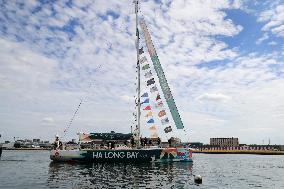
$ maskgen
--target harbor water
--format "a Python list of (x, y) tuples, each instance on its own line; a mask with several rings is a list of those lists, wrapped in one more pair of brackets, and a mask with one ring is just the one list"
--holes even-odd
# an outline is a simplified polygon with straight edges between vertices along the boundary
[[(154, 163), (132, 164), (101, 164), (103, 163), (86, 164), (52, 163), (49, 158), (49, 151), (3, 151), (2, 157), (0, 161), (0, 188), (6, 189), (11, 188), (15, 189), (34, 188), (117, 188), (211, 188), (277, 188), (284, 188), (284, 156), (235, 154), (194, 154), (194, 163)], [(199, 185), (195, 184), (193, 179), (193, 175), (201, 175), (203, 179), (203, 183)]]

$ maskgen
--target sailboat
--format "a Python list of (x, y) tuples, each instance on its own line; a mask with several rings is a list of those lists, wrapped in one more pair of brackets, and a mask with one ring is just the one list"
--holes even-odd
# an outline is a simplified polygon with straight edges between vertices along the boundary
[[(0, 157), (1, 159), (2, 151), (2, 147), (3, 149), (1, 142), (0, 145)], [(0, 137), (1, 139), (1, 135), (0, 133)]]
[[(58, 144), (56, 149), (51, 150), (50, 155), (51, 160), (56, 161), (67, 161), (90, 162), (192, 162), (192, 154), (190, 149), (186, 146), (178, 145), (165, 147), (161, 147), (160, 143), (160, 139), (157, 135), (157, 129), (154, 123), (153, 113), (149, 104), (149, 93), (155, 96), (156, 106), (158, 108), (165, 106), (159, 94), (157, 85), (159, 84), (175, 125), (177, 129), (183, 129), (184, 127), (179, 114), (173, 97), (164, 73), (149, 33), (145, 20), (138, 18), (139, 6), (139, 0), (135, 0), (136, 27), (136, 31), (137, 73), (137, 88), (136, 111), (135, 115), (137, 123), (133, 132), (129, 134), (115, 133), (79, 133), (80, 149), (65, 149)], [(147, 124), (153, 124), (149, 127), (152, 133), (152, 140), (156, 140), (157, 145), (148, 145), (154, 143), (154, 141), (145, 144), (147, 139), (140, 138), (141, 134), (141, 110), (146, 111)], [(169, 120), (166, 111), (163, 109), (159, 111), (157, 116), (160, 120), (164, 131), (166, 133), (172, 132), (172, 128), (169, 124)], [(153, 70), (150, 69), (150, 65), (144, 52), (143, 47), (140, 47), (140, 40), (139, 23), (148, 52), (151, 58), (152, 65), (157, 75), (159, 82), (156, 82), (153, 75)], [(146, 84), (149, 91), (141, 95), (141, 77), (142, 73), (146, 79), (147, 78)], [(130, 140), (131, 146), (126, 143), (123, 145), (114, 144), (114, 141), (119, 142), (126, 141)], [(87, 143), (93, 145), (83, 145)], [(107, 148), (104, 144), (107, 143)], [(59, 142), (57, 137), (57, 142)]]

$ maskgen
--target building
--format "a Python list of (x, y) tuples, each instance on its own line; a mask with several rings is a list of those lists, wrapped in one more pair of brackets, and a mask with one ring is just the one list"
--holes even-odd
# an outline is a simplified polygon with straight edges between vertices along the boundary
[(35, 143), (39, 143), (40, 141), (40, 139), (33, 139), (33, 141), (31, 142)]
[(189, 147), (194, 148), (198, 148), (203, 146), (203, 143), (199, 142), (189, 142)]
[(211, 146), (224, 147), (235, 147), (239, 146), (239, 143), (238, 138), (237, 138), (231, 137), (233, 138), (210, 138), (210, 144)]
[(280, 151), (284, 151), (284, 145), (279, 145), (279, 149)]
[(5, 140), (5, 142), (6, 143), (2, 144), (3, 149), (10, 149), (14, 148), (14, 142), (9, 142), (9, 140), (7, 144)]
[(181, 144), (181, 139), (180, 139), (176, 137), (171, 137), (169, 140), (171, 141), (171, 145), (174, 146)]

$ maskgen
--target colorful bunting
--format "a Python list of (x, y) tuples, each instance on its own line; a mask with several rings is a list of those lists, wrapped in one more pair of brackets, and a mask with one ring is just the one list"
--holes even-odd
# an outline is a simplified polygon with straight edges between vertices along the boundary
[(146, 117), (149, 118), (147, 117), (152, 117), (153, 115), (151, 111), (149, 112), (144, 116)]
[(171, 132), (172, 130), (171, 126), (169, 126), (164, 129), (165, 133)]
[(158, 91), (158, 89), (156, 85), (152, 87), (151, 86), (150, 92), (153, 93), (157, 91)]
[(184, 127), (183, 123), (182, 122), (178, 111), (174, 100), (169, 86), (168, 85), (163, 69), (161, 65), (157, 54), (154, 46), (152, 42), (151, 37), (144, 20), (142, 19), (141, 18), (140, 25), (144, 35), (144, 37), (148, 51), (150, 55), (153, 65), (159, 79), (161, 89), (163, 93), (169, 108), (174, 122), (177, 129), (183, 129)]
[(157, 108), (163, 107), (163, 102), (161, 101), (159, 102), (154, 106)]
[(166, 111), (165, 110), (161, 110), (158, 114), (159, 117), (164, 117), (162, 116), (166, 115)]
[(158, 92), (156, 99), (156, 101), (160, 100), (161, 98)]
[(142, 110), (151, 110), (151, 108), (148, 104), (148, 106), (147, 106)]
[(150, 68), (149, 64), (147, 64), (143, 66), (142, 69), (143, 70), (149, 69)]
[(148, 93), (146, 92), (140, 97), (148, 97)]
[(142, 63), (147, 62), (147, 58), (144, 56), (139, 60), (140, 64), (144, 64)]
[(147, 86), (154, 84), (155, 82), (154, 78), (152, 78), (147, 81)]
[(140, 104), (149, 103), (149, 98), (148, 98), (144, 100), (144, 101)]
[(148, 123), (154, 123), (154, 119), (151, 119), (146, 122)]
[(148, 129), (153, 130), (157, 130), (157, 127), (154, 125), (153, 125)]
[(139, 50), (139, 55), (143, 54), (144, 52), (143, 48), (142, 46)]
[(161, 120), (162, 125), (164, 125), (168, 123), (169, 123), (169, 119), (167, 118)]
[(145, 78), (149, 78), (153, 76), (151, 70), (149, 71), (144, 74)]

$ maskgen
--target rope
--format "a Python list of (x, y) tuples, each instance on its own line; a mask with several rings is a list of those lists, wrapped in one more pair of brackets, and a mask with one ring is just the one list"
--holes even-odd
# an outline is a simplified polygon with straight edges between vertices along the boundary
[[(86, 96), (85, 98), (81, 98), (80, 102), (75, 111), (73, 115), (68, 123), (66, 128), (64, 129), (64, 133), (63, 138), (66, 136), (67, 132), (71, 126), (81, 106), (84, 101), (86, 101)], [(91, 82), (88, 88), (89, 92), (88, 90), (87, 94), (89, 93), (92, 86), (94, 85), (95, 81), (95, 80), (92, 82)], [(95, 67), (95, 71), (96, 71), (100, 69), (102, 65), (100, 64), (96, 69)]]
[(76, 110), (73, 115), (67, 126), (67, 127), (64, 131), (64, 136), (62, 137), (65, 137), (68, 130), (72, 124), (74, 119), (78, 112), (81, 105), (83, 101), (83, 100), (82, 98), (77, 108), (76, 109)]

